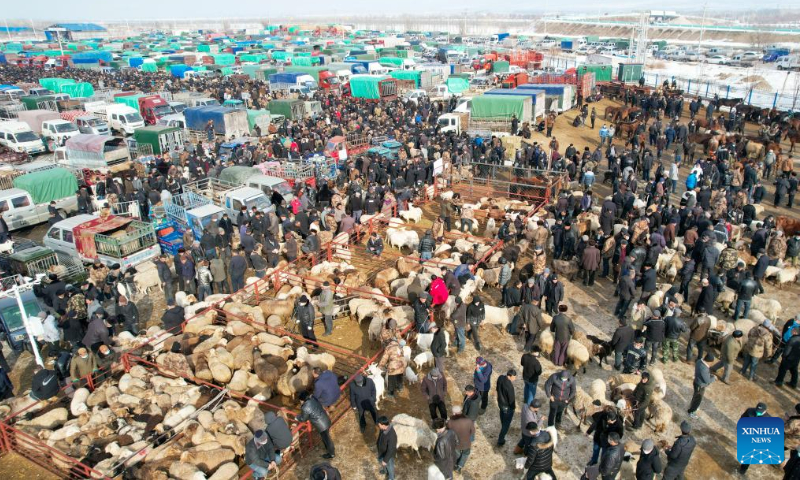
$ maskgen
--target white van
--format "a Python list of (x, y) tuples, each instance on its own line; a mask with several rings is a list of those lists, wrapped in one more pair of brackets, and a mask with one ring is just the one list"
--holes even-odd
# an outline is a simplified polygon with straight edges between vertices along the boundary
[(800, 67), (800, 58), (795, 55), (780, 56), (776, 61), (776, 66), (778, 70), (794, 70)]
[(42, 153), (46, 151), (46, 147), (40, 136), (33, 132), (27, 123), (19, 121), (4, 121), (0, 123), (0, 143), (15, 152), (33, 154)]

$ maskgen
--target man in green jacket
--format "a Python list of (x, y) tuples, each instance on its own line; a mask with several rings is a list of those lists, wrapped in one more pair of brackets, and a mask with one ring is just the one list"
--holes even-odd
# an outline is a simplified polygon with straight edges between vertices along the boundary
[(334, 295), (328, 281), (325, 281), (322, 287), (322, 291), (319, 296), (318, 305), (320, 312), (323, 316), (325, 328), (324, 336), (329, 336), (332, 332), (333, 324), (334, 302)]

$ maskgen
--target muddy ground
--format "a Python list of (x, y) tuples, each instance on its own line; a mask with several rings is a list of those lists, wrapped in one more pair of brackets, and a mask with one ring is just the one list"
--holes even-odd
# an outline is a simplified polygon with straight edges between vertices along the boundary
[[(738, 464), (735, 459), (735, 423), (743, 411), (761, 401), (767, 403), (770, 415), (781, 415), (800, 400), (799, 392), (776, 388), (771, 384), (777, 369), (772, 365), (759, 365), (756, 382), (745, 381), (737, 372), (732, 374), (730, 386), (717, 382), (709, 388), (697, 420), (692, 421), (698, 444), (685, 477), (713, 480), (731, 478)], [(515, 417), (504, 448), (495, 447), (500, 424), (493, 390), (488, 410), (477, 422), (476, 440), (462, 477), (466, 479), (490, 478), (499, 479), (518, 478), (521, 472), (513, 472), (514, 457), (513, 448), (520, 435), (519, 412)], [(359, 432), (354, 414), (347, 414), (333, 429), (333, 438), (337, 446), (337, 457), (333, 461), (345, 479), (380, 479), (375, 453), (376, 431), (370, 421), (365, 435)], [(612, 296), (614, 288), (610, 280), (600, 280), (591, 288), (565, 281), (565, 299), (576, 326), (587, 333), (609, 338), (617, 325), (612, 313), (617, 299)], [(679, 432), (677, 425), (688, 416), (685, 411), (692, 394), (693, 366), (680, 362), (664, 366), (659, 362), (667, 381), (667, 403), (672, 407), (674, 424), (663, 434), (655, 436), (649, 423), (637, 433), (627, 431), (623, 440), (662, 439), (670, 443)], [(591, 438), (577, 430), (577, 418), (569, 412), (555, 455), (555, 470), (559, 479), (578, 479), (591, 454)], [(483, 350), (479, 353), (494, 364), (494, 380), (509, 368), (519, 368), (522, 342), (492, 326), (482, 328)], [(371, 357), (379, 346), (368, 341), (365, 324), (359, 327), (355, 321), (344, 318), (336, 321), (333, 335), (321, 338), (322, 330), (319, 326), (316, 333), (321, 341), (345, 348), (365, 357)], [(461, 404), (463, 386), (471, 383), (476, 352), (470, 344), (462, 355), (452, 354), (445, 362), (449, 396), (446, 405)], [(598, 141), (598, 130), (603, 123), (600, 113), (594, 131), (588, 127), (572, 128), (571, 123), (577, 113), (573, 111), (560, 116), (554, 130), (563, 150), (571, 142), (580, 150), (585, 146), (594, 147)], [(390, 417), (399, 413), (407, 413), (425, 420), (430, 420), (427, 407), (417, 385), (406, 387), (394, 401), (384, 401), (379, 412)], [(398, 478), (425, 478), (425, 471), (433, 460), (430, 452), (422, 451), (419, 459), (413, 451), (401, 450), (397, 463)], [(767, 295), (780, 301), (784, 307), (783, 318), (797, 314), (800, 309), (796, 301), (799, 290), (796, 285), (782, 290), (767, 285)], [(157, 293), (137, 302), (146, 325), (157, 324), (165, 307), (163, 296)], [(15, 385), (28, 388), (33, 358), (27, 353), (18, 357), (6, 356), (14, 367), (11, 376)], [(318, 446), (284, 475), (289, 479), (306, 479), (311, 466), (320, 461), (323, 450)], [(586, 374), (579, 374), (579, 384), (586, 389), (594, 378), (608, 379), (614, 372), (608, 365), (589, 364)], [(752, 467), (748, 477), (755, 479), (777, 478), (780, 472), (774, 467)], [(438, 211), (435, 205), (424, 206), (425, 216), (419, 227), (427, 227)], [(544, 372), (537, 398), (544, 399), (541, 389), (547, 375), (556, 371), (549, 360), (543, 360)], [(784, 208), (772, 209), (772, 186), (768, 185), (767, 213), (792, 214)], [(611, 193), (609, 185), (600, 185), (601, 173), (594, 189), (600, 198)], [(488, 304), (498, 304), (498, 291), (484, 291)], [(624, 465), (622, 478), (632, 478), (633, 463)], [(5, 475), (10, 456), (0, 459), (0, 474)], [(43, 233), (35, 229), (22, 234), (40, 240)], [(606, 100), (594, 105), (599, 113), (612, 103)], [(522, 382), (518, 379), (515, 386), (521, 402)], [(533, 139), (546, 144), (548, 140), (538, 132)], [(681, 168), (682, 180), (687, 175), (688, 167)], [(680, 351), (685, 359), (685, 342)], [(541, 413), (547, 414), (546, 404)]]

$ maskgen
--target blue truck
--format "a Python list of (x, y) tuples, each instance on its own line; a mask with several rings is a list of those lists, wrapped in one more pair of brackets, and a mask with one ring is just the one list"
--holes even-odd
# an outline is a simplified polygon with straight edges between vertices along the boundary
[(569, 40), (565, 39), (566, 40), (561, 40), (561, 44), (560, 45), (562, 50), (567, 51), (573, 51), (575, 42), (573, 40)]
[(762, 62), (767, 62), (769, 63), (777, 61), (778, 57), (786, 56), (790, 54), (790, 50), (786, 48), (777, 48), (775, 49), (768, 49), (766, 53), (762, 58)]

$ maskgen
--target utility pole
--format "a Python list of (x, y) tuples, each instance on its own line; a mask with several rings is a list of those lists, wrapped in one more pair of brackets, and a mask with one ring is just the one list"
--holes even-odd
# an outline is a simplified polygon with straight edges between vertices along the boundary
[(4, 21), (7, 34), (8, 37), (10, 41), (11, 39), (11, 34), (9, 26), (6, 18), (4, 18)]
[(703, 10), (703, 14), (701, 24), (701, 29), (698, 43), (697, 48), (697, 52), (695, 52), (699, 54), (700, 48), (701, 45), (703, 40), (704, 34), (706, 17), (707, 9), (707, 3), (704, 3)]

